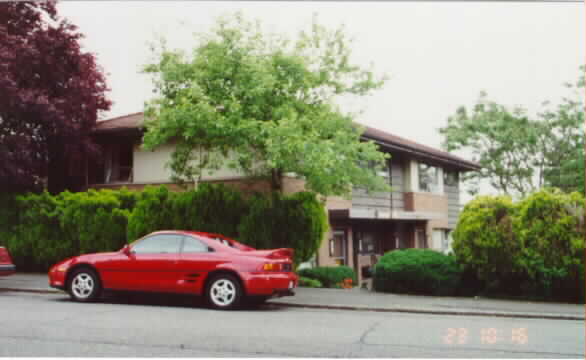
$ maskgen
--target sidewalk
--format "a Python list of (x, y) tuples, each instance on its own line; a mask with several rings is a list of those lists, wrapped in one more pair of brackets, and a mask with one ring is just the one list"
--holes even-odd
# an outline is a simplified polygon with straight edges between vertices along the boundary
[[(352, 289), (327, 289), (297, 288), (295, 296), (269, 300), (271, 304), (282, 306), (353, 310), (400, 312), (447, 315), (487, 316), (498, 317), (529, 318), (571, 320), (582, 320), (586, 319), (584, 305), (503, 300), (480, 298), (476, 299), (472, 298), (442, 297), (387, 294), (373, 292), (356, 288)], [(0, 277), (0, 291), (15, 291), (45, 293), (64, 293), (48, 287), (48, 279), (46, 274), (28, 274), (23, 273), (5, 277)]]

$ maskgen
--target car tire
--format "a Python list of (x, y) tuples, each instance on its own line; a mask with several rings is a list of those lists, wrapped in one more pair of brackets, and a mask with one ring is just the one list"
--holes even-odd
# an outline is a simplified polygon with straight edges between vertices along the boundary
[(72, 299), (79, 302), (88, 302), (95, 301), (100, 295), (102, 290), (100, 278), (95, 271), (89, 268), (82, 268), (74, 271), (71, 275), (67, 285), (67, 290)]
[(214, 276), (208, 283), (206, 290), (206, 298), (208, 303), (212, 308), (224, 310), (229, 310), (238, 308), (241, 302), (243, 295), (242, 287), (239, 281), (235, 276), (227, 274), (219, 274), (221, 275)]

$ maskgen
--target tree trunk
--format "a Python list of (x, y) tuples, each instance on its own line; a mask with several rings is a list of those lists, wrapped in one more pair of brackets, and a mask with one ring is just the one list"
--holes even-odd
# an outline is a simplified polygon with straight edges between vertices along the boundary
[(282, 193), (283, 187), (282, 189), (283, 184), (282, 179), (283, 173), (281, 169), (271, 169), (271, 190), (277, 192)]

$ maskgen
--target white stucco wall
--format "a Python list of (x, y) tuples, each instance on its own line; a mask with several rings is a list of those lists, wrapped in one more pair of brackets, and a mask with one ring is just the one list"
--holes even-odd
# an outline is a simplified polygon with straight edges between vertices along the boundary
[[(174, 150), (174, 145), (169, 144), (160, 146), (153, 151), (146, 151), (137, 146), (134, 150), (133, 183), (166, 183), (171, 181), (171, 170), (164, 165), (170, 160), (171, 155)], [(238, 178), (245, 175), (227, 167), (224, 167), (214, 172), (213, 175), (209, 175), (205, 169), (202, 175), (202, 180), (217, 180)]]

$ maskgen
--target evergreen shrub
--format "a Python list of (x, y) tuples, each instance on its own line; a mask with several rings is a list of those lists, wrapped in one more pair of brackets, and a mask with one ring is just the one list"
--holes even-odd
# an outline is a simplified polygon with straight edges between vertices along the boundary
[(382, 256), (374, 268), (373, 277), (373, 284), (376, 291), (384, 292), (446, 296), (455, 294), (458, 287), (462, 271), (454, 256), (445, 255), (436, 251), (427, 249), (406, 249), (391, 251)]
[(319, 248), (324, 235), (328, 228), (328, 219), (322, 203), (317, 198), (315, 194), (307, 192), (300, 192), (287, 196), (276, 193), (268, 196), (258, 195), (251, 198), (248, 214), (244, 217), (239, 227), (239, 240), (245, 244), (257, 248), (294, 248), (294, 261), (296, 265), (309, 260)]

